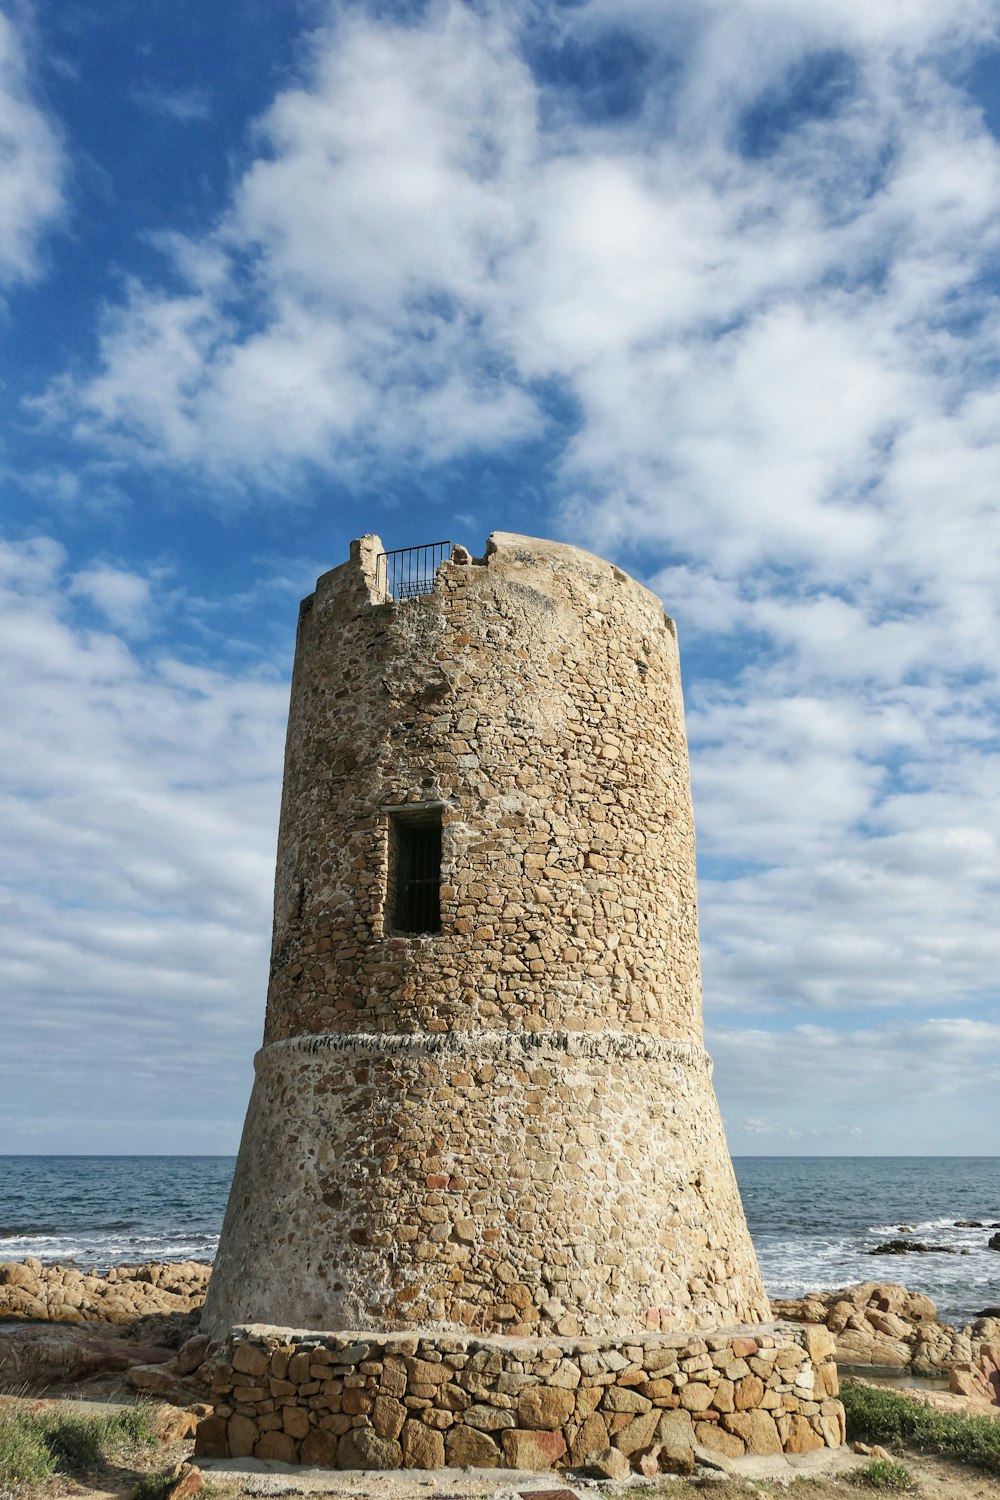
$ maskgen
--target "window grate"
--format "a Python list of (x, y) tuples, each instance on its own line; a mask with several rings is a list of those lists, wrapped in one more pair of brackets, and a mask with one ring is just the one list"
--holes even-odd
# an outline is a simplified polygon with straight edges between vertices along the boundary
[(440, 893), (442, 844), (440, 819), (415, 821), (398, 818), (394, 820), (396, 868), (393, 926), (396, 931), (409, 934), (435, 933), (440, 931)]
[(437, 567), (450, 555), (452, 544), (449, 540), (379, 553), (376, 559), (376, 591), (381, 595), (383, 602), (400, 601), (433, 592)]

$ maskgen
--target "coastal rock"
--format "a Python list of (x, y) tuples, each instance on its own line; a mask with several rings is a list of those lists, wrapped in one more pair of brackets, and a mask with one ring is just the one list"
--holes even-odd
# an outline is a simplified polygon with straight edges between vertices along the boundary
[(1000, 1233), (995, 1233), (990, 1238), (988, 1242), (987, 1248), (1000, 1251)]
[(867, 1282), (832, 1291), (814, 1292), (801, 1299), (773, 1300), (775, 1316), (810, 1325), (823, 1325), (835, 1338), (835, 1359), (842, 1364), (912, 1370), (916, 1373), (948, 1372), (955, 1364), (972, 1361), (980, 1344), (994, 1334), (993, 1326), (979, 1322), (974, 1329), (959, 1330), (938, 1321), (936, 1305), (930, 1298), (893, 1283)]
[(0, 1262), (0, 1319), (62, 1323), (90, 1323), (129, 1324), (158, 1315), (171, 1316), (196, 1312), (203, 1304), (212, 1266), (199, 1262), (158, 1262), (112, 1267), (104, 1276), (60, 1264), (44, 1266), (37, 1259), (30, 1257), (21, 1262)]
[[(924, 1243), (901, 1238), (897, 1238), (883, 1243), (865, 1252), (870, 1255), (889, 1255), (939, 1253), (952, 1254), (958, 1254), (958, 1248), (938, 1245), (929, 1245)], [(1000, 1248), (1000, 1244), (993, 1246), (991, 1241), (991, 1248)]]

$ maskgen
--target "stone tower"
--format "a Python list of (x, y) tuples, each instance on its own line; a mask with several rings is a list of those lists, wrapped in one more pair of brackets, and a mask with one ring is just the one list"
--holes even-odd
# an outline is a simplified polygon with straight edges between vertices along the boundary
[(216, 1335), (243, 1321), (313, 1328), (616, 1336), (754, 1322), (770, 1316), (723, 1135), (702, 1036), (693, 828), (676, 636), (659, 600), (613, 565), (572, 547), (495, 532), (482, 559), (447, 550), (422, 593), (392, 584), (379, 538), (363, 537), (301, 607), (288, 733), (277, 869), (272, 967), (265, 1034), (203, 1326)]

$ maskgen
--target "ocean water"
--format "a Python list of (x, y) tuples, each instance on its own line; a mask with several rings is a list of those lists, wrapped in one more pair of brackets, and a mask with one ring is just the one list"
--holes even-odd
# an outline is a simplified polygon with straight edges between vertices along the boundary
[[(734, 1161), (751, 1233), (767, 1288), (773, 1296), (791, 1296), (865, 1280), (897, 1281), (933, 1297), (945, 1319), (963, 1325), (988, 1305), (1000, 1305), (1000, 1252), (987, 1249), (991, 1229), (957, 1229), (956, 1219), (1000, 1222), (1000, 1158), (742, 1157)], [(110, 1157), (0, 1156), (0, 1262), (33, 1255), (46, 1262), (63, 1261), (103, 1269), (113, 1264), (151, 1259), (213, 1259), (235, 1162), (233, 1157)], [(876, 1257), (866, 1253), (882, 1240), (899, 1236), (904, 1224), (906, 1237), (968, 1253)]]

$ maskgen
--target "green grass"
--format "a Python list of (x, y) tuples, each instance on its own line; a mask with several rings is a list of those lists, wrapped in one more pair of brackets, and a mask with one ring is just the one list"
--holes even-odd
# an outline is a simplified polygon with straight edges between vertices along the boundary
[(139, 1405), (115, 1413), (90, 1415), (62, 1412), (57, 1409), (39, 1412), (8, 1412), (0, 1418), (0, 1489), (20, 1483), (36, 1482), (56, 1473), (81, 1476), (114, 1459), (132, 1456), (150, 1448), (155, 1442), (149, 1408)]
[(164, 1472), (142, 1476), (133, 1488), (132, 1495), (132, 1500), (163, 1500), (177, 1482), (177, 1476), (170, 1470)]
[(892, 1459), (872, 1458), (868, 1464), (854, 1472), (851, 1477), (851, 1482), (861, 1487), (884, 1492), (898, 1492), (911, 1490), (913, 1486), (912, 1477), (904, 1465)]
[(966, 1416), (938, 1411), (890, 1391), (845, 1381), (840, 1392), (847, 1415), (847, 1433), (849, 1440), (869, 1443), (903, 1445), (916, 1451), (947, 1456), (991, 1474), (1000, 1475), (1000, 1419), (983, 1416)]

